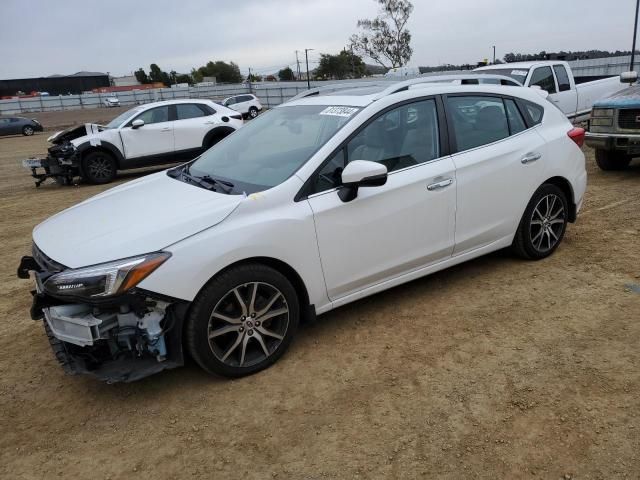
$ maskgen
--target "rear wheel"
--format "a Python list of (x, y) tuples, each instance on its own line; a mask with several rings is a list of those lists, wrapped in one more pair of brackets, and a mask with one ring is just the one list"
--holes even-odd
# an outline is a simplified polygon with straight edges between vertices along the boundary
[(609, 151), (600, 149), (596, 149), (595, 154), (596, 162), (600, 169), (607, 171), (616, 170), (622, 170), (628, 167), (628, 166), (631, 161), (631, 157), (624, 153), (619, 151)]
[(552, 254), (559, 245), (563, 238), (566, 230), (568, 219), (568, 201), (563, 191), (554, 184), (543, 184), (534, 194), (526, 208), (513, 241), (512, 247), (516, 254), (526, 259), (539, 260)]
[(249, 110), (248, 114), (251, 119), (252, 117), (252, 119), (257, 117), (259, 112), (257, 108), (252, 106), (252, 107), (249, 108)]
[(26, 125), (28, 126), (24, 126), (22, 130), (23, 135), (28, 136), (32, 136), (34, 133), (34, 129), (32, 126)]
[(293, 339), (299, 320), (299, 305), (295, 290), (289, 281), (278, 271), (261, 264), (249, 264), (233, 268), (217, 276), (201, 291), (194, 301), (187, 320), (186, 331), (187, 346), (192, 356), (202, 368), (209, 372), (229, 377), (238, 377), (248, 375), (266, 368), (275, 362), (285, 351)]
[(85, 180), (93, 184), (105, 184), (110, 182), (115, 178), (117, 170), (115, 159), (109, 153), (101, 151), (94, 151), (86, 155), (82, 161), (82, 175)]

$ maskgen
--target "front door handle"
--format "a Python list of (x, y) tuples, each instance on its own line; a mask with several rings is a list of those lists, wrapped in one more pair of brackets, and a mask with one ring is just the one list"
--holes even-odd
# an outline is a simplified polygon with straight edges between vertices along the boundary
[(542, 157), (542, 154), (536, 152), (532, 152), (527, 154), (521, 158), (521, 163), (523, 164), (527, 164), (532, 163), (538, 160)]
[(445, 188), (453, 183), (453, 179), (452, 178), (448, 178), (438, 182), (428, 185), (427, 188), (429, 191), (433, 191)]
[(171, 131), (171, 128), (163, 128), (159, 131), (163, 132), (167, 132)]

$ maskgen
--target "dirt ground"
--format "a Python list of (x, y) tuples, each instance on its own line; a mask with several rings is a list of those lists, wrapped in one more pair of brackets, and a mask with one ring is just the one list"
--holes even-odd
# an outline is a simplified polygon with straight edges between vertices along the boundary
[(30, 251), (31, 228), (49, 216), (108, 187), (60, 187), (49, 183), (37, 190), (19, 160), (45, 151), (45, 134), (0, 139), (0, 356), (0, 479), (90, 478), (95, 479), (245, 479), (510, 478), (581, 479), (640, 478), (640, 163), (623, 173), (604, 173), (595, 168), (592, 152), (588, 152), (589, 186), (585, 205), (577, 223), (570, 226), (564, 243), (552, 257), (540, 262), (523, 262), (502, 251), (335, 310), (302, 329), (289, 352), (273, 368), (245, 379), (231, 381), (208, 376), (193, 364), (131, 384), (105, 385), (88, 378), (65, 376), (51, 353), (41, 323), (29, 319), (31, 282), (15, 278), (19, 258)]

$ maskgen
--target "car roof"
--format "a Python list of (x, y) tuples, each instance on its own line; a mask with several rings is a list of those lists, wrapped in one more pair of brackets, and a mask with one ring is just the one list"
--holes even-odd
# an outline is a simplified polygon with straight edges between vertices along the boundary
[(187, 98), (183, 99), (166, 100), (148, 103), (139, 106), (148, 108), (160, 106), (169, 105), (189, 103), (198, 103), (207, 104), (212, 101), (205, 99), (196, 99)]
[(538, 60), (536, 61), (532, 61), (516, 62), (499, 64), (483, 66), (476, 69), (473, 71), (485, 71), (496, 70), (525, 68), (528, 69), (532, 67), (537, 66), (541, 64), (547, 65), (552, 64), (560, 64), (567, 65), (567, 62), (559, 61)]
[(454, 85), (446, 83), (433, 82), (431, 83), (419, 84), (422, 88), (417, 89), (404, 87), (396, 84), (397, 90), (390, 88), (378, 93), (359, 95), (346, 95), (344, 91), (339, 94), (316, 95), (308, 97), (296, 99), (280, 105), (276, 108), (301, 105), (346, 106), (365, 107), (380, 99), (396, 94), (413, 94), (411, 95), (402, 95), (404, 99), (408, 96), (421, 97), (427, 94), (431, 95), (461, 93), (480, 93), (515, 96), (539, 103), (544, 97), (534, 90), (517, 86), (508, 86), (487, 84), (471, 85)]

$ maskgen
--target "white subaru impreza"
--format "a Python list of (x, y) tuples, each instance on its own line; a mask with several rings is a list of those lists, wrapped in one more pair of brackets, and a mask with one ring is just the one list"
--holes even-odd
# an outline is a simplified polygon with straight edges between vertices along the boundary
[(121, 185), (58, 214), (37, 226), (33, 234), (33, 256), (24, 257), (17, 272), (23, 279), (35, 272), (36, 286), (31, 316), (42, 319), (56, 356), (69, 373), (86, 373), (110, 382), (132, 380), (182, 364), (185, 350), (207, 371), (231, 377), (256, 373), (279, 359), (293, 339), (300, 321), (397, 285), (502, 248), (511, 247), (518, 256), (534, 260), (548, 257), (560, 244), (569, 222), (575, 222), (586, 187), (585, 158), (580, 148), (585, 134), (535, 91), (521, 87), (481, 85), (432, 85), (396, 85), (380, 90), (365, 88), (298, 99), (267, 112), (189, 163)]

